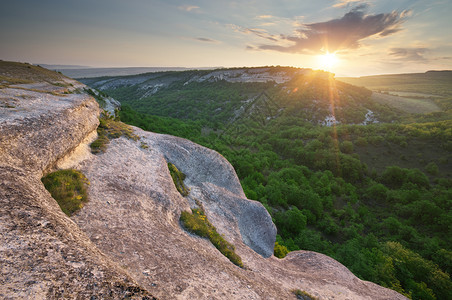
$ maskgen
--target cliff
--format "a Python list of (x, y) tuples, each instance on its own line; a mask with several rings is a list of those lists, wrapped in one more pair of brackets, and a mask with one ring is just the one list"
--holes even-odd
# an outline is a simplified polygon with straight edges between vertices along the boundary
[[(183, 139), (147, 132), (134, 127), (134, 132), (140, 139), (136, 141), (121, 137), (111, 141), (105, 153), (92, 155), (87, 146), (93, 139), (98, 122), (99, 108), (94, 99), (85, 93), (82, 84), (55, 73), (49, 74), (25, 65), (17, 65), (13, 68), (3, 62), (0, 66), (0, 226), (1, 230), (0, 257), (0, 297), (8, 299), (98, 298), (120, 299), (124, 298), (197, 299), (296, 299), (292, 290), (299, 289), (321, 299), (406, 299), (394, 291), (358, 279), (340, 263), (324, 255), (307, 251), (291, 252), (284, 260), (272, 256), (276, 230), (269, 215), (260, 203), (246, 199), (233, 168), (220, 154)], [(78, 169), (84, 173), (91, 183), (88, 190), (90, 201), (76, 214), (70, 218), (65, 215), (41, 183), (40, 178), (47, 172), (61, 167)], [(240, 268), (233, 264), (207, 240), (188, 233), (181, 226), (179, 220), (180, 212), (196, 205), (196, 201), (201, 203), (210, 221), (225, 238), (234, 245), (245, 266)], [(185, 198), (176, 190), (166, 163), (171, 162), (186, 175), (185, 182), (191, 193)], [(35, 72), (42, 75), (30, 79), (24, 75)], [(19, 77), (26, 82), (12, 79)]]

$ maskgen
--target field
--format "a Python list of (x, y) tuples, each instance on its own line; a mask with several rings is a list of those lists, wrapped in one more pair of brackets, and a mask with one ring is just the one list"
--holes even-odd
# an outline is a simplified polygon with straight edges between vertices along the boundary
[[(414, 98), (398, 96), (388, 94), (384, 93), (373, 92), (372, 99), (381, 104), (385, 104), (395, 108), (408, 113), (419, 114), (438, 112), (442, 109), (430, 99), (424, 98)], [(413, 92), (409, 94), (414, 94)], [(423, 95), (421, 94), (417, 93), (419, 95)]]
[(417, 93), (428, 94), (438, 96), (450, 96), (452, 93), (452, 71), (429, 71), (425, 73), (403, 74), (388, 75), (366, 76), (357, 78), (349, 77), (341, 77), (336, 79), (351, 84), (359, 86), (363, 86), (374, 91), (397, 91)]

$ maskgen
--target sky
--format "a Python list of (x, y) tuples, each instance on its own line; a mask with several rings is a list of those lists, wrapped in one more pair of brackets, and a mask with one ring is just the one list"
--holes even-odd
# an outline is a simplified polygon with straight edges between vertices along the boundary
[(452, 0), (274, 0), (245, 0), (239, 1), (197, 0), (0, 0), (0, 59), (33, 63), (103, 67), (247, 67), (277, 65), (329, 70), (339, 76), (358, 76), (382, 74), (419, 72), (452, 69)]

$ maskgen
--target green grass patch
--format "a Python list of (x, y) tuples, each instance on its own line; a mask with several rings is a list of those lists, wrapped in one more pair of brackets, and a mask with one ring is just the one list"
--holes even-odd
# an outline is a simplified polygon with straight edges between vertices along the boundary
[(98, 137), (94, 142), (90, 144), (91, 150), (94, 154), (98, 153), (105, 152), (107, 145), (111, 139), (120, 138), (118, 137), (124, 136), (135, 141), (136, 141), (140, 138), (132, 132), (134, 131), (131, 126), (114, 119), (113, 117), (102, 114), (100, 118), (100, 123), (97, 129)]
[(299, 289), (297, 289), (292, 291), (297, 297), (297, 299), (308, 300), (316, 300), (319, 299), (315, 297), (306, 292)]
[(244, 266), (240, 256), (235, 253), (235, 247), (227, 241), (217, 232), (215, 227), (210, 223), (207, 217), (202, 209), (192, 209), (192, 214), (186, 211), (182, 211), (180, 218), (181, 224), (190, 232), (202, 237), (207, 238), (211, 241), (214, 246), (234, 264), (242, 268)]
[(168, 163), (168, 167), (172, 178), (177, 190), (179, 191), (181, 195), (185, 197), (189, 194), (189, 189), (185, 186), (184, 182), (183, 182), (186, 176), (185, 174), (178, 170), (176, 166), (172, 163)]
[(70, 169), (68, 170), (61, 170), (48, 174), (41, 179), (46, 189), (50, 192), (52, 196), (57, 202), (62, 210), (66, 215), (70, 216), (83, 207), (88, 200), (87, 191), (86, 186), (90, 184), (85, 175), (77, 170)]

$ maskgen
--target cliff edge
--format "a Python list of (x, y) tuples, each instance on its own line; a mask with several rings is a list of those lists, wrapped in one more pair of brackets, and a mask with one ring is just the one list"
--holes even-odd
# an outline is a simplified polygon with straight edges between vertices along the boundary
[[(154, 296), (160, 299), (297, 299), (292, 290), (302, 290), (319, 299), (406, 299), (402, 295), (372, 283), (360, 280), (341, 264), (325, 255), (307, 251), (292, 252), (282, 260), (272, 255), (276, 229), (264, 207), (260, 203), (246, 199), (232, 166), (216, 152), (180, 138), (147, 132), (134, 127), (138, 142), (122, 137), (112, 140), (104, 153), (92, 155), (86, 145), (93, 139), (98, 122), (99, 109), (94, 99), (85, 93), (82, 84), (53, 72), (34, 70), (35, 66), (17, 65), (20, 75), (0, 61), (0, 229), (1, 234), (0, 253), (0, 297), (8, 299), (32, 298), (37, 299), (71, 298), (112, 299), (134, 298), (151, 300)], [(76, 214), (70, 218), (65, 215), (39, 180), (45, 173), (61, 167), (78, 169), (84, 173), (91, 183), (88, 190), (90, 201)], [(245, 266), (241, 268), (233, 264), (207, 240), (186, 232), (179, 223), (180, 212), (189, 209), (201, 203), (210, 221), (225, 238), (234, 245)], [(167, 166), (169, 161), (186, 175), (185, 183), (191, 192), (185, 198), (176, 189)], [(36, 78), (25, 77), (36, 71)]]

